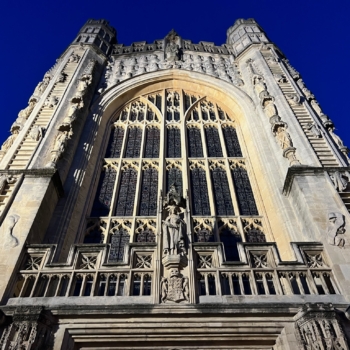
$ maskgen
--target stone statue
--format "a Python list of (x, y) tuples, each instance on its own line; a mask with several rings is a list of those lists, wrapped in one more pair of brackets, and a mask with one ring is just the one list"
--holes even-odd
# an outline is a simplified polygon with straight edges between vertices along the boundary
[(329, 213), (328, 217), (329, 223), (328, 227), (327, 240), (328, 243), (335, 246), (344, 247), (345, 243), (346, 243), (344, 234), (345, 232), (345, 220), (344, 216), (340, 213), (336, 212), (331, 212), (333, 213)]
[(11, 134), (3, 144), (1, 147), (1, 151), (5, 153), (8, 151), (8, 150), (12, 145), (17, 137), (19, 133), (19, 131), (20, 130), (16, 129), (12, 131), (12, 136)]
[(290, 135), (286, 130), (286, 128), (282, 126), (278, 126), (276, 133), (276, 137), (279, 144), (282, 149), (284, 150), (290, 147), (293, 147), (292, 139), (291, 139)]
[(30, 130), (29, 137), (34, 141), (39, 141), (43, 136), (44, 132), (44, 128), (40, 126), (36, 125)]
[(18, 180), (15, 178), (11, 176), (13, 175), (1, 174), (0, 177), (0, 195), (3, 194), (5, 188), (7, 184), (12, 184), (16, 182)]
[(51, 79), (51, 75), (47, 74), (44, 77), (43, 81), (39, 82), (39, 83), (35, 89), (33, 95), (36, 96), (41, 96), (42, 94), (46, 89), (49, 84)]
[(333, 127), (329, 127), (328, 130), (329, 133), (335, 142), (338, 147), (341, 148), (346, 147), (340, 137), (334, 133), (335, 128)]
[(175, 41), (175, 37), (167, 43), (165, 50), (165, 59), (168, 61), (172, 62), (176, 61), (180, 59), (179, 55), (180, 53), (179, 45), (177, 45)]
[(341, 192), (344, 191), (347, 187), (347, 185), (350, 180), (350, 173), (346, 171), (344, 175), (339, 172), (340, 171), (335, 171), (333, 175), (330, 176), (331, 179), (334, 185), (334, 187), (337, 191)]
[(60, 72), (56, 80), (57, 83), (61, 83), (65, 82), (67, 76), (68, 75), (62, 72)]
[(6, 216), (5, 223), (5, 247), (8, 248), (12, 248), (16, 247), (19, 243), (17, 238), (14, 236), (13, 235), (13, 229), (20, 217), (18, 215), (14, 214), (7, 217)]
[(18, 117), (22, 117), (26, 119), (28, 119), (29, 116), (33, 110), (37, 102), (37, 100), (33, 98), (31, 99), (30, 100), (28, 106), (26, 108), (22, 110), (18, 113)]
[(51, 108), (51, 109), (55, 107), (58, 103), (59, 100), (58, 97), (54, 96), (51, 96), (47, 98), (44, 103), (45, 107)]
[(73, 51), (68, 60), (69, 63), (73, 63), (73, 62), (75, 63), (79, 62), (80, 56), (76, 54), (75, 55)]
[(322, 138), (322, 134), (320, 129), (318, 125), (314, 123), (308, 123), (306, 126), (308, 131), (309, 130), (315, 137), (319, 138)]
[(163, 277), (161, 281), (161, 298), (162, 302), (170, 301), (174, 302), (189, 301), (189, 285), (188, 278), (182, 276), (177, 268), (171, 268), (170, 271), (170, 277), (166, 278)]
[(178, 214), (182, 211), (177, 205), (169, 205), (166, 209), (170, 212), (166, 219), (162, 221), (163, 243), (163, 248), (164, 254), (173, 255), (184, 255), (184, 238), (183, 234), (185, 222), (182, 220)]
[(278, 114), (277, 109), (274, 103), (272, 98), (270, 99), (266, 99), (263, 106), (266, 116), (270, 118)]
[(57, 162), (62, 156), (66, 149), (68, 141), (73, 134), (74, 133), (70, 130), (68, 131), (59, 131), (59, 132), (56, 137), (55, 144), (53, 149), (51, 152), (51, 162), (45, 167), (55, 167), (57, 163)]

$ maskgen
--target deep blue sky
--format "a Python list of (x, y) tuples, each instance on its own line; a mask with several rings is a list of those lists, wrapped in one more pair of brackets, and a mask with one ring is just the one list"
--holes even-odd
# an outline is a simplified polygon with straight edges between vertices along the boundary
[(1, 53), (0, 57), (1, 77), (0, 93), (1, 115), (0, 144), (8, 137), (8, 132), (20, 109), (24, 108), (36, 85), (51, 66), (73, 39), (82, 25), (90, 18), (106, 18), (117, 30), (119, 43), (129, 44), (135, 41), (151, 41), (164, 37), (173, 27), (184, 39), (189, 39), (196, 43), (200, 41), (211, 41), (219, 45), (225, 42), (227, 29), (239, 18), (255, 18), (265, 31), (270, 39), (277, 44), (294, 66), (302, 75), (307, 87), (314, 93), (324, 111), (336, 124), (337, 132), (350, 148), (349, 121), (350, 84), (349, 45), (350, 0), (296, 0), (292, 1), (278, 0), (251, 0), (181, 1), (152, 0), (76, 1), (45, 1), (3, 0), (0, 28), (1, 32)]

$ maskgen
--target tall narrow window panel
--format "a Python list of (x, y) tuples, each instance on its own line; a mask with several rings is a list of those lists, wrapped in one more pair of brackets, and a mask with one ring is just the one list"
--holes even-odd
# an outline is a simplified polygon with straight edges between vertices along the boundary
[(182, 194), (182, 189), (183, 187), (182, 182), (182, 172), (180, 169), (176, 168), (172, 168), (167, 171), (166, 185), (167, 191), (167, 193), (170, 189), (170, 185), (171, 186), (174, 184), (178, 193)]
[(242, 154), (237, 135), (236, 129), (231, 126), (227, 126), (222, 129), (223, 131), (224, 138), (228, 157), (242, 157)]
[(119, 262), (123, 261), (124, 257), (125, 244), (126, 245), (130, 240), (130, 236), (124, 229), (116, 231), (112, 236), (111, 234), (109, 258), (108, 261), (111, 262)]
[(254, 197), (247, 172), (244, 168), (239, 167), (235, 167), (235, 168), (231, 170), (232, 174), (238, 202), (240, 213), (242, 215), (258, 215), (258, 211), (256, 205)]
[(142, 175), (141, 196), (139, 212), (139, 216), (156, 216), (157, 205), (158, 185), (158, 173), (157, 169), (151, 168), (143, 170)]
[(188, 128), (188, 143), (189, 157), (197, 158), (198, 157), (203, 157), (203, 153), (201, 137), (201, 133), (199, 129), (195, 127), (192, 127)]
[(107, 216), (109, 213), (110, 208), (113, 194), (114, 185), (116, 177), (116, 171), (114, 168), (108, 167), (101, 174), (96, 196), (94, 201), (92, 210), (91, 215), (92, 217)]
[(192, 207), (193, 215), (210, 215), (210, 209), (207, 184), (206, 175), (204, 170), (200, 168), (194, 168), (191, 172), (191, 181), (192, 203)]
[(230, 192), (226, 171), (220, 168), (216, 168), (211, 171), (212, 179), (214, 194), (216, 210), (217, 215), (234, 215), (234, 212)]
[(145, 152), (145, 158), (157, 158), (159, 157), (160, 137), (160, 130), (156, 127), (150, 127), (146, 129), (146, 133)]
[(223, 155), (220, 140), (218, 129), (215, 127), (207, 127), (203, 130), (205, 130), (206, 141), (208, 157), (222, 157)]
[(142, 129), (137, 127), (135, 128), (130, 128), (128, 134), (127, 144), (126, 149), (125, 158), (136, 158), (140, 157), (140, 153), (142, 136)]
[(137, 171), (133, 169), (127, 169), (122, 172), (121, 177), (117, 202), (115, 213), (116, 216), (133, 216), (134, 201), (136, 189), (137, 181)]
[(236, 232), (228, 228), (224, 228), (224, 229), (220, 231), (220, 240), (223, 244), (226, 258), (226, 261), (239, 261), (239, 255), (237, 242), (242, 242), (242, 239), (240, 235)]
[(123, 127), (117, 126), (112, 130), (106, 154), (106, 158), (119, 158), (121, 154), (121, 150), (124, 136), (124, 131)]
[(170, 158), (180, 158), (181, 156), (181, 140), (180, 129), (176, 128), (168, 128), (167, 131), (167, 157)]

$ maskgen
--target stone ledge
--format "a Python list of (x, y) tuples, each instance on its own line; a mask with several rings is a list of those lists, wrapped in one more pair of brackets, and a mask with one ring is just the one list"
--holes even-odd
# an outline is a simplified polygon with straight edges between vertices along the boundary
[(323, 174), (330, 171), (350, 171), (350, 167), (322, 167), (300, 166), (291, 166), (293, 167), (289, 167), (286, 176), (284, 183), (283, 189), (282, 191), (283, 195), (288, 196), (291, 190), (295, 175), (296, 176), (313, 176), (319, 174)]

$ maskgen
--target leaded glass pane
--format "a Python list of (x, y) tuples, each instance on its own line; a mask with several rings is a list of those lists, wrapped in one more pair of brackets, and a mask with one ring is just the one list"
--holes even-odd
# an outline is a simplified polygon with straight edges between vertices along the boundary
[(205, 131), (206, 141), (207, 147), (208, 157), (223, 157), (220, 141), (218, 130), (217, 128), (213, 127), (208, 127), (204, 129)]
[(239, 256), (237, 243), (242, 241), (242, 239), (240, 235), (236, 232), (228, 228), (224, 228), (220, 233), (220, 239), (224, 246), (225, 255), (226, 257), (226, 261), (240, 261)]
[(113, 168), (107, 168), (101, 174), (97, 192), (93, 206), (91, 214), (92, 217), (107, 216), (109, 213), (112, 198), (113, 194), (113, 190), (116, 177), (116, 170)]
[(227, 152), (228, 157), (242, 157), (242, 154), (237, 135), (235, 128), (231, 127), (226, 127), (222, 129), (223, 131), (224, 138)]
[(203, 151), (202, 147), (201, 134), (199, 129), (197, 128), (188, 128), (188, 141), (189, 157), (193, 157), (195, 158), (199, 157), (203, 157)]
[(125, 158), (136, 158), (140, 157), (140, 152), (142, 136), (142, 129), (140, 128), (130, 128), (128, 133), (128, 137), (126, 149)]
[(181, 156), (181, 142), (180, 129), (176, 128), (169, 128), (171, 129), (167, 129), (167, 157), (170, 158), (180, 158)]
[(116, 127), (112, 130), (105, 158), (119, 158), (121, 154), (121, 150), (123, 141), (124, 133), (124, 129), (121, 127)]
[(231, 170), (233, 178), (236, 194), (241, 215), (258, 215), (258, 211), (256, 205), (254, 197), (247, 172), (244, 168), (239, 167), (235, 167), (235, 168)]
[(157, 205), (158, 185), (158, 173), (157, 169), (150, 168), (143, 171), (142, 175), (141, 196), (140, 206), (139, 213), (140, 216), (156, 216)]
[(210, 215), (210, 210), (208, 192), (206, 174), (204, 170), (200, 168), (196, 168), (191, 171), (191, 183), (193, 215)]
[(121, 230), (116, 231), (112, 236), (111, 234), (111, 244), (108, 261), (111, 262), (122, 262), (124, 257), (124, 249), (126, 244), (129, 243), (130, 237), (126, 230), (121, 229)]
[(180, 169), (176, 168), (170, 168), (172, 169), (168, 170), (166, 176), (167, 174), (166, 182), (167, 194), (170, 189), (170, 186), (174, 184), (178, 193), (182, 194), (182, 187), (183, 189), (182, 180), (182, 172)]
[(146, 133), (145, 154), (145, 158), (158, 158), (159, 156), (160, 135), (160, 130), (155, 127), (151, 127), (146, 129)]
[(136, 189), (137, 181), (137, 174), (136, 170), (132, 169), (127, 169), (122, 172), (121, 177), (117, 202), (115, 214), (117, 216), (133, 216), (134, 201)]
[(156, 106), (161, 112), (162, 110), (162, 99), (160, 95), (156, 95)]
[(234, 215), (234, 212), (230, 192), (226, 171), (220, 168), (217, 168), (211, 171), (215, 202), (216, 210), (217, 215)]

